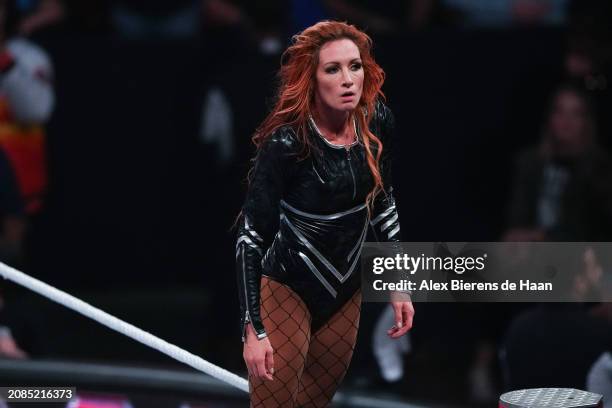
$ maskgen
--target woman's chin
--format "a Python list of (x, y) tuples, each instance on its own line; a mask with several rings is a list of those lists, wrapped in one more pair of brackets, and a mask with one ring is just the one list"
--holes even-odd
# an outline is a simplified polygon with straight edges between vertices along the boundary
[(335, 107), (336, 110), (347, 113), (354, 111), (357, 106), (357, 104), (355, 103), (344, 103)]

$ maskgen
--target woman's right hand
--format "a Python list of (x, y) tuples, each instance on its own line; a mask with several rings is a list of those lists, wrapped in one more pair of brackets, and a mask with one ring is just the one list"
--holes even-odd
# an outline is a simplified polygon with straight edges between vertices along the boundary
[(246, 341), (244, 342), (243, 357), (250, 375), (265, 380), (273, 381), (274, 366), (273, 355), (273, 350), (268, 337), (259, 340), (251, 324), (249, 323), (246, 328), (247, 332)]

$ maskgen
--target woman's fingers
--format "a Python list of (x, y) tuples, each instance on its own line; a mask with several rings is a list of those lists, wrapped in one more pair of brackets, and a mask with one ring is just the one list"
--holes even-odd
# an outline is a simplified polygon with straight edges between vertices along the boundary
[(272, 376), (274, 369), (273, 350), (268, 338), (265, 338), (259, 341), (254, 335), (247, 338), (247, 340), (244, 345), (243, 357), (248, 369), (250, 377), (273, 381), (273, 376)]
[(247, 365), (250, 375), (259, 379), (273, 381), (273, 366), (272, 351), (267, 352), (265, 357), (252, 359)]
[(266, 361), (265, 359), (266, 365), (266, 369), (270, 376), (271, 381), (273, 379), (274, 369), (274, 365), (273, 352), (272, 350), (268, 350), (266, 354)]
[(396, 325), (395, 325), (391, 327), (387, 332), (388, 335), (390, 335), (396, 332), (398, 329)]
[(266, 365), (266, 359), (264, 358), (257, 362), (257, 368), (258, 376), (262, 379), (266, 379), (272, 381), (273, 379), (271, 375), (267, 370)]
[(386, 332), (392, 338), (399, 338), (410, 330), (412, 326), (414, 313), (414, 309), (411, 302), (393, 302), (393, 308), (395, 313), (395, 317), (396, 323), (391, 329)]
[(255, 365), (255, 369), (258, 377), (262, 379), (264, 379), (266, 376), (265, 361), (264, 359), (260, 359)]
[(407, 333), (410, 328), (410, 327), (406, 325), (403, 328), (399, 329), (392, 333), (390, 333), (390, 337), (395, 339), (400, 337)]

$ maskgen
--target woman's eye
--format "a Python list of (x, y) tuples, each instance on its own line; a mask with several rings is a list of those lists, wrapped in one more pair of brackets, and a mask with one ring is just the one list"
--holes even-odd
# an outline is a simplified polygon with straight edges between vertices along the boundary
[(358, 63), (351, 65), (351, 69), (354, 71), (356, 71), (362, 68), (362, 64)]
[(326, 69), (326, 73), (332, 74), (338, 71), (338, 68), (336, 67), (331, 67)]

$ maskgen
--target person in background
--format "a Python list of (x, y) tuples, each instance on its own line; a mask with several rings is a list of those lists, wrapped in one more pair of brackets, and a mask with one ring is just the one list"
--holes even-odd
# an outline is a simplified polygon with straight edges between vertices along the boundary
[[(0, 1), (0, 261), (21, 268), (25, 261), (24, 243), (30, 219), (42, 211), (47, 187), (47, 178), (44, 125), (50, 118), (56, 100), (52, 84), (53, 70), (50, 58), (43, 49), (21, 36), (20, 33), (31, 33), (51, 20), (43, 18), (28, 20), (19, 8), (25, 5), (12, 1)], [(7, 322), (18, 317), (8, 315), (5, 303), (7, 287), (2, 286), (0, 296), (0, 355), (13, 358), (24, 358), (28, 355), (20, 349)], [(47, 4), (44, 0), (40, 5)]]
[(510, 241), (531, 241), (550, 240), (573, 241), (609, 241), (612, 233), (612, 179), (611, 164), (608, 154), (600, 148), (597, 139), (597, 127), (592, 106), (588, 96), (581, 88), (572, 84), (564, 84), (554, 93), (540, 144), (523, 152), (518, 158), (512, 197), (509, 207), (508, 228), (503, 239)]
[(19, 35), (17, 29), (21, 25), (13, 2), (2, 2), (0, 7), (0, 147), (5, 152), (16, 176), (21, 196), (24, 202), (26, 215), (32, 216), (40, 212), (43, 206), (43, 199), (46, 192), (47, 180), (44, 126), (50, 118), (55, 102), (55, 96), (53, 86), (53, 68), (50, 57), (43, 49), (27, 39)]

